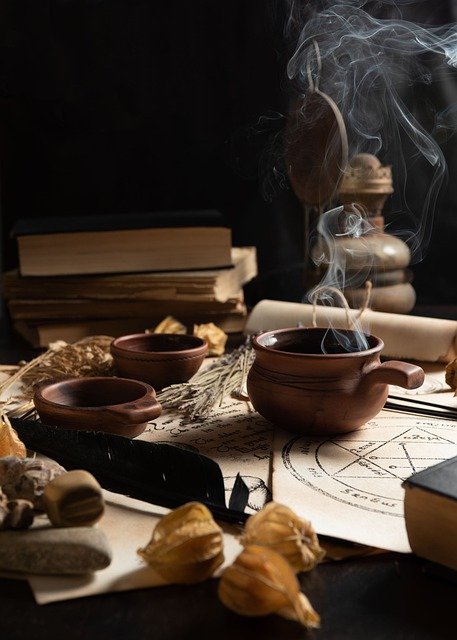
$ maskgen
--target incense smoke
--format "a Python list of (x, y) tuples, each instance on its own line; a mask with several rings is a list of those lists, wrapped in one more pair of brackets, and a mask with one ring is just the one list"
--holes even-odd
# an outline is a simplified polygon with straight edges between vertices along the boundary
[[(457, 30), (455, 24), (442, 26), (423, 26), (401, 19), (398, 8), (410, 2), (388, 0), (373, 4), (362, 0), (321, 1), (321, 9), (314, 10), (306, 3), (289, 0), (290, 9), (286, 29), (287, 36), (296, 41), (296, 47), (287, 67), (287, 75), (297, 92), (303, 94), (308, 90), (308, 66), (313, 77), (319, 77), (319, 87), (334, 99), (342, 113), (348, 134), (350, 157), (358, 153), (369, 153), (379, 156), (382, 162), (393, 166), (395, 195), (392, 213), (408, 212), (409, 224), (403, 235), (410, 247), (414, 261), (420, 261), (429, 242), (436, 199), (446, 174), (446, 163), (440, 147), (404, 103), (402, 97), (405, 86), (432, 82), (430, 63), (438, 69), (441, 64), (457, 67)], [(405, 193), (409, 172), (413, 172), (422, 161), (429, 165), (429, 185), (424, 185), (423, 206), (420, 212), (408, 211)], [(374, 18), (375, 9), (388, 7), (393, 17), (384, 19)], [(319, 63), (314, 52), (314, 41), (318, 45), (322, 68), (318, 69)], [(367, 14), (366, 7), (371, 7), (371, 12)]]
[[(445, 158), (436, 140), (418, 120), (402, 98), (406, 90), (421, 84), (431, 84), (434, 75), (444, 68), (457, 67), (457, 25), (431, 26), (419, 25), (402, 18), (402, 9), (411, 4), (408, 0), (373, 2), (362, 0), (324, 0), (318, 3), (288, 0), (289, 11), (285, 29), (286, 38), (294, 45), (287, 67), (287, 75), (296, 96), (305, 96), (316, 85), (334, 100), (342, 114), (348, 136), (349, 158), (360, 153), (374, 154), (385, 164), (392, 166), (394, 194), (391, 199), (391, 226), (387, 231), (402, 238), (410, 247), (412, 263), (422, 260), (430, 240), (436, 201), (447, 172)], [(364, 236), (373, 230), (360, 210), (345, 211), (340, 207), (319, 215), (317, 231), (322, 252), (315, 255), (316, 262), (324, 261), (328, 266), (324, 279), (307, 294), (310, 301), (333, 306), (340, 303), (334, 294), (348, 286), (357, 287), (363, 283), (372, 265), (369, 242)], [(428, 176), (426, 181), (414, 186), (421, 191), (421, 211), (411, 211), (406, 198), (408, 179), (420, 169)], [(442, 139), (444, 132), (455, 126), (454, 108), (435, 116), (433, 133)], [(340, 249), (336, 239), (342, 235), (357, 239), (353, 252)], [(349, 274), (345, 267), (349, 257), (351, 262)]]

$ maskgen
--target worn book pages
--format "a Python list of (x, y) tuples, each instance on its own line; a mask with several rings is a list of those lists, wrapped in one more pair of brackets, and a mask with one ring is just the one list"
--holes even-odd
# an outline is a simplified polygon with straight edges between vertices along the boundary
[[(29, 576), (29, 583), (38, 604), (44, 604), (111, 592), (148, 588), (164, 585), (164, 580), (138, 556), (137, 549), (146, 545), (150, 540), (153, 529), (163, 514), (168, 513), (168, 509), (105, 491), (106, 513), (98, 525), (105, 533), (113, 553), (113, 560), (109, 567), (88, 576)], [(238, 532), (237, 528), (229, 525), (221, 524), (223, 530), (224, 550), (224, 562), (216, 573), (216, 578), (223, 569), (231, 563), (241, 550), (237, 536)]]
[[(381, 355), (391, 358), (404, 358), (417, 361), (436, 362), (448, 362), (456, 358), (457, 342), (457, 321), (371, 311), (367, 308), (359, 318), (361, 329), (382, 339), (385, 345)], [(252, 310), (246, 324), (245, 331), (248, 335), (263, 331), (298, 326), (312, 326), (314, 309), (313, 305), (262, 299)], [(325, 307), (317, 305), (315, 309), (316, 327), (352, 328), (352, 324), (359, 316), (359, 310), (346, 310), (340, 307)]]
[(232, 267), (221, 269), (212, 269), (173, 271), (156, 271), (152, 272), (78, 275), (56, 277), (20, 276), (17, 269), (4, 272), (1, 277), (4, 299), (47, 299), (51, 296), (55, 299), (95, 299), (116, 300), (123, 299), (146, 300), (213, 300), (225, 302), (232, 297), (237, 296), (241, 287), (257, 275), (256, 247), (231, 247)]
[[(273, 457), (273, 496), (276, 501), (285, 502), (298, 513), (312, 522), (318, 534), (342, 538), (353, 542), (398, 552), (410, 552), (403, 511), (404, 490), (401, 483), (414, 473), (457, 455), (457, 421), (390, 411), (383, 411), (361, 429), (341, 436), (318, 438), (294, 435), (284, 431), (276, 432)], [(432, 395), (437, 403), (445, 397), (444, 404), (455, 406), (455, 398), (452, 404), (453, 393)]]
[[(227, 503), (237, 474), (241, 475), (250, 490), (247, 512), (259, 510), (271, 498), (287, 505), (312, 523), (318, 534), (382, 549), (404, 552), (410, 551), (403, 515), (404, 480), (417, 471), (457, 455), (457, 421), (433, 418), (384, 410), (360, 430), (338, 437), (312, 438), (275, 430), (273, 443), (273, 427), (253, 410), (249, 402), (226, 398), (210, 417), (200, 422), (191, 422), (181, 415), (167, 412), (151, 423), (141, 438), (153, 442), (165, 442), (197, 451), (215, 460), (220, 466), (225, 480)], [(99, 524), (107, 535), (113, 550), (114, 559), (111, 566), (90, 578), (30, 577), (30, 583), (38, 603), (43, 603), (113, 591), (158, 586), (163, 581), (139, 560), (135, 551), (147, 542), (160, 515), (168, 510), (107, 492), (107, 513)], [(413, 393), (451, 407), (457, 407), (457, 399), (445, 384), (443, 365), (428, 364), (426, 382)], [(222, 524), (224, 531), (225, 565), (230, 563), (240, 550), (236, 529)], [(270, 457), (273, 450), (272, 496), (270, 478)], [(391, 394), (412, 394), (391, 386)]]
[(221, 468), (225, 483), (227, 503), (238, 472), (251, 492), (246, 511), (251, 513), (259, 509), (271, 498), (270, 485), (270, 463), (273, 434), (272, 426), (254, 410), (250, 403), (227, 397), (222, 406), (216, 408), (209, 417), (199, 422), (192, 422), (178, 414), (165, 412), (156, 420), (150, 423), (139, 439), (157, 443), (162, 442), (183, 447), (207, 456), (217, 462)]
[[(227, 398), (222, 406), (216, 409), (210, 417), (199, 423), (189, 421), (178, 414), (164, 413), (156, 420), (150, 423), (139, 439), (158, 443), (163, 442), (195, 451), (214, 459), (220, 466), (224, 477), (227, 505), (238, 472), (250, 490), (246, 512), (252, 513), (259, 509), (271, 498), (270, 483), (270, 461), (272, 445), (272, 429), (268, 422), (259, 416), (248, 402)], [(30, 576), (29, 581), (37, 602), (41, 604), (109, 592), (151, 587), (163, 585), (161, 578), (143, 563), (136, 553), (137, 549), (147, 543), (159, 518), (167, 509), (105, 491), (107, 502), (106, 513), (98, 525), (105, 532), (113, 552), (113, 561), (109, 567), (88, 577), (56, 577)], [(217, 574), (226, 566), (232, 562), (241, 549), (237, 537), (240, 529), (219, 522), (224, 532), (224, 551), (225, 561)]]

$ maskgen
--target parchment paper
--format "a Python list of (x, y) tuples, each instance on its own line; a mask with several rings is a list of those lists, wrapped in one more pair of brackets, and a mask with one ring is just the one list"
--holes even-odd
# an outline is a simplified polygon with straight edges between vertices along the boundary
[[(371, 311), (366, 309), (360, 319), (361, 329), (382, 339), (385, 345), (382, 354), (390, 358), (402, 358), (430, 362), (448, 362), (456, 358), (457, 338), (457, 321)], [(246, 324), (245, 331), (248, 335), (263, 331), (298, 326), (312, 326), (313, 312), (313, 305), (271, 300), (261, 300), (252, 310)], [(346, 312), (343, 308), (325, 307), (319, 304), (316, 308), (316, 318), (317, 326), (324, 327), (331, 325), (337, 328), (348, 328), (348, 320)], [(354, 319), (359, 314), (359, 310), (349, 310), (349, 318)]]
[(303, 517), (311, 521), (318, 533), (397, 552), (411, 552), (406, 532), (403, 509), (404, 491), (401, 482), (416, 472), (457, 455), (457, 422), (390, 411), (383, 411), (361, 429), (341, 436), (322, 439), (294, 435), (280, 430), (275, 434), (273, 469), (273, 496), (276, 501), (285, 503)]
[[(106, 491), (103, 492), (106, 502), (106, 512), (98, 525), (105, 533), (113, 553), (113, 559), (110, 566), (89, 576), (29, 576), (29, 583), (38, 604), (47, 604), (53, 602), (90, 596), (108, 592), (122, 591), (154, 587), (165, 584), (162, 578), (143, 562), (137, 554), (137, 549), (146, 545), (150, 540), (153, 529), (163, 514), (168, 513), (167, 509)], [(237, 539), (237, 528), (227, 525), (221, 525), (223, 532), (225, 562), (217, 571), (216, 576), (237, 556), (241, 549)]]
[[(190, 422), (179, 414), (165, 412), (156, 420), (150, 423), (146, 431), (138, 438), (152, 442), (163, 442), (183, 447), (204, 454), (218, 462), (223, 474), (228, 502), (236, 476), (239, 472), (250, 490), (247, 512), (258, 510), (271, 498), (270, 483), (270, 464), (273, 434), (271, 425), (254, 411), (249, 402), (228, 398), (210, 417), (199, 423)], [(98, 526), (105, 532), (113, 552), (113, 561), (109, 567), (88, 577), (28, 577), (36, 600), (40, 604), (110, 592), (158, 586), (164, 583), (160, 577), (143, 563), (135, 551), (149, 541), (154, 527), (160, 516), (169, 510), (105, 491), (107, 506), (105, 514)], [(236, 537), (238, 529), (219, 522), (224, 531), (224, 546), (225, 562), (217, 574), (234, 559), (241, 549)]]
[(138, 439), (159, 443), (163, 442), (183, 447), (207, 456), (217, 462), (221, 468), (225, 484), (227, 505), (237, 473), (239, 472), (250, 491), (247, 512), (252, 513), (262, 507), (271, 497), (270, 474), (270, 464), (273, 434), (272, 426), (254, 410), (250, 403), (227, 397), (222, 405), (215, 408), (209, 417), (199, 422), (191, 422), (177, 413), (164, 412), (158, 419), (150, 423), (147, 429)]
[[(282, 430), (275, 433), (273, 452), (273, 499), (287, 505), (312, 522), (318, 533), (378, 548), (404, 552), (410, 551), (404, 523), (402, 481), (414, 472), (457, 454), (457, 422), (385, 411), (360, 430), (339, 438), (315, 439), (296, 437)], [(178, 414), (165, 413), (149, 425), (141, 439), (157, 442), (165, 442), (199, 451), (217, 461), (224, 475), (228, 500), (236, 474), (240, 472), (250, 489), (248, 512), (261, 508), (270, 497), (270, 458), (272, 447), (273, 427), (254, 411), (250, 403), (228, 398), (208, 420), (193, 424)], [(135, 551), (149, 541), (155, 524), (166, 509), (107, 492), (107, 513), (99, 525), (104, 530), (113, 549), (114, 560), (111, 566), (89, 578), (29, 577), (36, 600), (40, 604), (108, 592), (158, 586), (164, 582), (142, 562)], [(422, 388), (413, 393), (426, 393), (420, 397), (456, 407), (457, 400), (445, 384), (443, 365), (426, 365), (430, 371)], [(232, 561), (240, 551), (236, 528), (222, 525), (224, 530), (225, 566)], [(401, 389), (391, 388), (392, 392), (407, 394)]]

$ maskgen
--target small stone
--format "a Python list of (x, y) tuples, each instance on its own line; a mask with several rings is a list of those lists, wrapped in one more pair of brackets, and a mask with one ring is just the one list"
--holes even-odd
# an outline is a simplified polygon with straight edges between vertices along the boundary
[(0, 570), (47, 575), (73, 575), (90, 573), (106, 568), (111, 562), (112, 554), (107, 540), (103, 532), (95, 527), (70, 527), (66, 528), (43, 528), (24, 531), (0, 531)]
[(42, 496), (46, 484), (54, 478), (66, 472), (64, 468), (54, 461), (46, 459), (34, 458), (21, 458), (13, 456), (0, 457), (0, 485), (9, 500), (22, 499), (27, 500), (33, 503), (35, 510), (43, 511)]
[(8, 502), (7, 505), (8, 509), (8, 513), (3, 523), (3, 528), (8, 529), (28, 529), (33, 524), (34, 518), (34, 506), (29, 500), (17, 499)]

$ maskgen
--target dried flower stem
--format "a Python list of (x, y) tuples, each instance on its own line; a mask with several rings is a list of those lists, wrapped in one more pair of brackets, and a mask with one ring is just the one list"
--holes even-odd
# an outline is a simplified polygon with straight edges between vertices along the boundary
[(235, 394), (240, 398), (243, 394), (243, 386), (249, 369), (254, 359), (254, 354), (250, 343), (246, 343), (220, 359), (205, 370), (196, 374), (190, 381), (182, 384), (172, 385), (162, 390), (157, 396), (160, 403), (167, 409), (178, 409), (190, 419), (207, 417), (216, 406), (221, 406), (226, 397)]
[[(90, 336), (72, 344), (61, 341), (52, 343), (46, 351), (22, 366), (6, 380), (0, 384), (0, 393), (5, 399), (0, 402), (0, 410), (3, 415), (22, 415), (33, 409), (32, 397), (36, 386), (42, 382), (80, 376), (112, 375), (112, 359), (109, 353), (109, 346), (112, 338), (108, 336)], [(22, 389), (6, 399), (4, 394), (17, 383), (22, 383)]]

